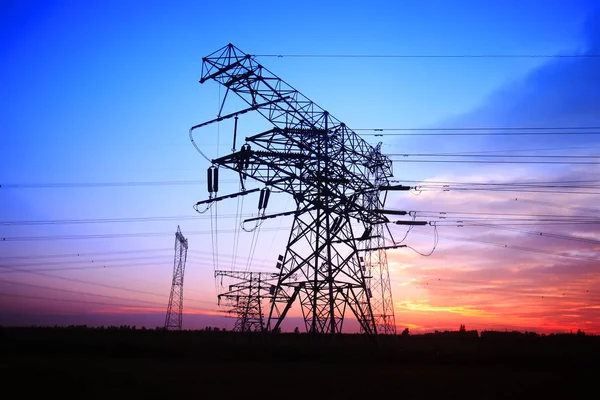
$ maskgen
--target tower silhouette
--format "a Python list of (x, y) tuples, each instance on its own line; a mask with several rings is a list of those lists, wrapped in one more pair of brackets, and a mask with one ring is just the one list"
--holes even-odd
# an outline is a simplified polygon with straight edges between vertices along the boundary
[[(267, 319), (266, 331), (278, 331), (292, 306), (299, 303), (306, 332), (318, 334), (342, 333), (345, 316), (354, 316), (364, 334), (371, 335), (387, 331), (384, 327), (394, 323), (391, 293), (385, 251), (406, 246), (392, 240), (388, 245), (384, 240), (384, 233), (391, 234), (386, 224), (393, 222), (386, 215), (407, 215), (406, 211), (384, 209), (387, 192), (409, 190), (409, 186), (391, 185), (392, 161), (381, 153), (381, 145), (375, 148), (341, 122), (259, 63), (255, 57), (230, 44), (203, 58), (200, 83), (214, 80), (227, 89), (217, 118), (191, 127), (189, 133), (191, 141), (203, 157), (209, 162), (209, 199), (197, 202), (195, 206), (208, 205), (234, 197), (248, 195), (260, 189), (246, 189), (246, 181), (264, 185), (264, 200), (270, 190), (291, 195), (295, 205), (295, 210), (265, 215), (262, 189), (258, 215), (243, 222), (258, 222), (275, 217), (294, 216), (287, 246), (277, 265), (278, 275)], [(202, 152), (194, 140), (192, 131), (231, 118), (235, 118), (232, 153), (212, 159)], [(250, 112), (262, 115), (273, 128), (246, 136), (240, 150), (236, 150), (238, 117)], [(218, 197), (218, 185), (214, 185), (219, 167), (239, 174), (241, 192)], [(220, 115), (229, 93), (237, 95), (249, 107), (233, 113)], [(402, 221), (394, 222), (400, 225), (426, 225), (424, 221)], [(372, 301), (375, 291), (381, 300)]]
[(278, 274), (274, 273), (242, 271), (219, 271), (215, 271), (215, 278), (220, 278), (222, 283), (223, 276), (233, 280), (226, 288), (221, 285), (222, 291), (218, 295), (219, 306), (223, 300), (224, 305), (228, 308), (227, 312), (236, 319), (233, 330), (240, 332), (257, 332), (264, 331), (266, 327), (265, 318), (265, 305), (263, 301), (272, 301), (277, 282)]
[(165, 321), (164, 329), (169, 329), (182, 330), (183, 295), (183, 289), (185, 266), (187, 257), (188, 241), (182, 234), (179, 225), (175, 236), (175, 248), (174, 263), (172, 283)]

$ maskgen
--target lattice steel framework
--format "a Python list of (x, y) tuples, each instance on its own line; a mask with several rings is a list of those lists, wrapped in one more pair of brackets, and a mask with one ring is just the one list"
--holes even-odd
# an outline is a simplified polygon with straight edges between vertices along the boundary
[(185, 266), (187, 258), (188, 240), (182, 234), (179, 225), (175, 236), (175, 248), (174, 263), (172, 283), (165, 321), (164, 329), (169, 329), (182, 330), (183, 299), (183, 289)]
[(233, 283), (229, 284), (227, 288), (218, 294), (218, 301), (220, 306), (222, 303), (229, 308), (227, 312), (236, 319), (233, 331), (246, 332), (262, 332), (266, 329), (265, 312), (269, 306), (268, 302), (272, 301), (275, 291), (278, 275), (274, 273), (242, 271), (227, 271), (219, 270), (215, 272), (215, 279), (221, 279), (221, 286), (223, 277), (231, 278), (235, 280)]
[[(392, 162), (339, 121), (261, 65), (250, 55), (230, 44), (203, 59), (201, 83), (214, 80), (226, 87), (225, 101), (229, 92), (235, 93), (248, 104), (249, 108), (194, 126), (190, 132), (203, 126), (252, 111), (258, 112), (274, 125), (272, 129), (245, 138), (246, 143), (240, 150), (210, 161), (214, 164), (238, 172), (242, 182), (249, 177), (271, 188), (291, 194), (296, 202), (296, 211), (277, 215), (295, 215), (286, 250), (281, 263), (276, 287), (267, 322), (267, 330), (277, 330), (292, 305), (298, 299), (304, 318), (306, 331), (313, 333), (341, 333), (345, 315), (349, 312), (357, 319), (363, 332), (373, 335), (377, 333), (377, 325), (365, 279), (365, 266), (360, 257), (361, 252), (375, 250), (368, 245), (360, 246), (361, 241), (371, 240), (369, 235), (356, 235), (351, 224), (352, 219), (359, 221), (367, 231), (378, 225), (390, 222), (381, 209), (380, 191), (394, 189), (388, 184), (392, 173)], [(216, 201), (232, 196), (224, 196), (206, 201)]]
[[(380, 224), (367, 228), (369, 238), (366, 242), (364, 257), (366, 274), (367, 294), (369, 295), (377, 332), (379, 334), (396, 335), (396, 330), (394, 308), (387, 259), (385, 236), (390, 233), (386, 225)], [(385, 162), (381, 153), (381, 143), (379, 143), (373, 151), (371, 169), (376, 186), (380, 187), (387, 184), (386, 176), (381, 176), (382, 169), (376, 167), (378, 163)], [(372, 210), (383, 210), (388, 191), (372, 191), (365, 196), (365, 205)]]

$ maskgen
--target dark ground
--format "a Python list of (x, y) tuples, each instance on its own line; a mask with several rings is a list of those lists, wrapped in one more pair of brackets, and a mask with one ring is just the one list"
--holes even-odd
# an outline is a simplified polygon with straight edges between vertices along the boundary
[(92, 399), (121, 398), (167, 398), (190, 395), (197, 399), (262, 398), (343, 399), (387, 397), (404, 399), (417, 398), (471, 399), (560, 398), (596, 398), (600, 336), (570, 335), (536, 336), (506, 333), (482, 333), (480, 338), (475, 334), (454, 332), (443, 335), (382, 337), (376, 344), (359, 335), (343, 335), (335, 338), (288, 334), (269, 335), (195, 331), (172, 332), (143, 330), (106, 330), (75, 328), (0, 328), (0, 373), (3, 383), (2, 398), (13, 399), (52, 397)]

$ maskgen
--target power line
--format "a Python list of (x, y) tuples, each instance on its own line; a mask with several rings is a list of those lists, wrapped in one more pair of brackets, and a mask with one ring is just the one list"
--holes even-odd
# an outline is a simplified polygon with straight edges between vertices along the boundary
[(600, 188), (600, 185), (517, 185), (499, 185), (486, 187), (485, 185), (479, 186), (474, 186), (471, 188), (467, 185), (429, 185), (425, 184), (423, 185), (414, 186), (416, 190), (433, 189), (471, 189), (475, 190), (491, 189), (496, 190), (509, 189), (513, 190), (530, 189), (596, 189)]
[(550, 202), (517, 198), (513, 199), (516, 201), (528, 203), (537, 204), (555, 207), (559, 208), (576, 210), (596, 213), (600, 213), (600, 209), (584, 207), (571, 206), (554, 203)]
[(524, 217), (529, 219), (538, 217), (543, 218), (553, 218), (559, 220), (588, 220), (600, 222), (600, 217), (596, 216), (578, 216), (566, 215), (544, 214), (535, 214), (513, 213), (476, 212), (450, 211), (437, 211), (416, 210), (410, 211), (410, 215), (417, 214), (422, 217), (445, 217), (448, 215), (458, 215), (458, 217), (454, 216), (453, 218), (458, 218), (463, 215), (481, 215), (499, 217)]
[[(133, 267), (142, 267), (158, 265), (163, 265), (167, 264), (166, 260), (165, 262), (153, 262), (131, 263), (110, 265), (110, 264), (107, 265), (103, 263), (101, 265), (87, 266), (66, 267), (46, 268), (36, 268), (30, 269), (16, 268), (0, 265), (0, 274), (9, 273), (23, 272), (28, 273), (32, 272), (49, 271), (82, 271), (100, 269), (128, 268)], [(48, 264), (37, 264), (41, 266)]]
[[(425, 276), (421, 278), (421, 279), (423, 283), (426, 282), (444, 282), (444, 281), (448, 282), (463, 283), (472, 284), (479, 285), (477, 284), (488, 285), (494, 285), (497, 283), (493, 283), (489, 281), (483, 280), (463, 279), (441, 278), (437, 278), (429, 276)], [(430, 279), (423, 280), (425, 277), (429, 278)]]
[(159, 252), (163, 252), (167, 251), (172, 252), (173, 248), (163, 248), (161, 249), (142, 249), (136, 250), (114, 251), (99, 252), (77, 253), (48, 254), (36, 255), (20, 256), (16, 256), (0, 257), (0, 260), (8, 260), (29, 259), (52, 258), (59, 258), (82, 257), (95, 256), (99, 255), (122, 254), (133, 254), (140, 253)]
[[(78, 260), (32, 263), (27, 263), (11, 264), (11, 267), (0, 265), (0, 274), (5, 273), (40, 271), (79, 271), (101, 269), (140, 267), (169, 264), (165, 261), (156, 261), (136, 263), (125, 261), (148, 258), (153, 259), (168, 257), (167, 254), (159, 257), (142, 257), (115, 259), (97, 260)], [(271, 260), (255, 258), (252, 264), (253, 266), (264, 267), (268, 268), (273, 266)], [(198, 258), (187, 258), (190, 263), (210, 263), (210, 259), (205, 257)], [(228, 258), (233, 256), (224, 254), (223, 257)], [(63, 266), (68, 264), (77, 266)], [(45, 267), (43, 268), (31, 268), (29, 267)], [(205, 253), (210, 256), (213, 253)], [(242, 258), (240, 255), (234, 258)]]
[[(39, 296), (26, 295), (10, 293), (1, 293), (0, 291), (0, 296), (4, 296), (24, 298), (38, 300), (51, 301), (55, 301), (71, 303), (86, 304), (91, 304), (109, 306), (126, 307), (124, 308), (134, 307), (138, 307), (131, 304), (113, 303), (102, 302), (94, 301), (88, 301), (79, 299), (75, 300), (69, 299), (62, 299), (53, 297)], [(223, 312), (219, 310), (201, 309), (192, 309), (192, 311), (200, 311), (219, 312)]]
[(157, 181), (149, 182), (140, 181), (136, 182), (107, 182), (87, 183), (83, 182), (75, 183), (33, 183), (11, 184), (1, 184), (0, 188), (4, 189), (27, 188), (85, 188), (108, 187), (139, 186), (164, 186), (201, 184), (206, 182), (198, 181)]
[(544, 225), (547, 226), (570, 225), (600, 225), (600, 221), (588, 220), (555, 220), (551, 219), (547, 220), (541, 219), (506, 219), (484, 218), (462, 218), (460, 219), (444, 219), (437, 221), (431, 221), (428, 225), (437, 226), (455, 226), (462, 227), (468, 225), (473, 225), (484, 226), (484, 223), (493, 223), (493, 226), (498, 226), (511, 225), (515, 226), (522, 225), (540, 226)]
[[(61, 276), (53, 274), (49, 274), (44, 272), (31, 270), (20, 270), (17, 268), (5, 265), (2, 265), (3, 268), (10, 269), (20, 272), (28, 273), (40, 276), (72, 282), (85, 284), (95, 286), (124, 291), (156, 296), (163, 298), (168, 297), (164, 295), (152, 292), (119, 286), (106, 284), (74, 278)], [(213, 304), (214, 303), (206, 301), (191, 299), (186, 299), (189, 301), (203, 303), (209, 303)]]
[(572, 136), (595, 136), (600, 135), (600, 132), (528, 132), (484, 132), (472, 133), (466, 132), (448, 132), (444, 133), (371, 133), (361, 133), (361, 136), (386, 137), (391, 136), (430, 136), (434, 137), (441, 136), (491, 136), (489, 137), (498, 136), (549, 136), (553, 135)]
[(477, 224), (480, 226), (489, 227), (495, 229), (499, 229), (504, 230), (513, 231), (526, 234), (533, 235), (540, 237), (547, 237), (564, 240), (593, 244), (600, 244), (600, 240), (589, 239), (576, 237), (571, 235), (564, 235), (544, 232), (527, 230), (516, 228), (500, 226), (495, 225), (491, 224)]
[[(98, 252), (78, 253), (42, 254), (38, 255), (16, 256), (0, 257), (0, 261), (11, 260), (18, 260), (41, 259), (47, 258), (51, 259), (56, 258), (82, 258), (93, 256), (131, 254), (155, 252), (172, 252), (173, 248), (163, 248), (161, 249), (141, 249), (137, 250), (115, 251)], [(193, 255), (212, 255), (212, 252), (206, 252), (189, 250), (188, 254)], [(259, 258), (255, 258), (255, 260), (267, 263), (273, 263), (274, 260)], [(231, 255), (223, 254), (219, 255), (223, 257), (232, 257)], [(80, 262), (85, 262), (90, 260), (83, 260)]]
[[(575, 255), (563, 254), (557, 254), (544, 250), (534, 248), (530, 248), (521, 246), (517, 246), (495, 242), (478, 239), (469, 238), (445, 235), (439, 235), (439, 238), (461, 241), (490, 245), (503, 248), (522, 251), (538, 253), (558, 257), (586, 260), (591, 261), (599, 261), (600, 259), (596, 258)], [(432, 236), (432, 234), (425, 233), (421, 232), (412, 232), (419, 235)]]
[[(102, 264), (116, 262), (125, 262), (138, 260), (151, 259), (156, 260), (159, 258), (168, 257), (168, 255), (161, 256), (153, 255), (146, 256), (126, 257), (123, 258), (101, 259), (81, 260), (59, 261), (46, 261), (38, 263), (23, 263), (14, 265), (20, 267), (45, 266), (62, 265), (89, 263)], [(86, 267), (82, 267), (83, 270)], [(1, 264), (0, 268), (2, 268)]]
[[(78, 235), (63, 235), (41, 236), (2, 237), (0, 237), (0, 242), (5, 241), (5, 242), (20, 241), (42, 241), (65, 240), (94, 239), (109, 239), (139, 237), (148, 237), (171, 236), (173, 233), (161, 232), (148, 232), (146, 233), (130, 233), (100, 234)], [(188, 231), (186, 235), (204, 235), (211, 234), (211, 231)], [(235, 233), (235, 229), (223, 229), (216, 232), (224, 234)], [(262, 231), (275, 231), (275, 228), (263, 228)]]
[(118, 300), (133, 301), (143, 303), (163, 306), (165, 304), (153, 301), (141, 300), (116, 296), (105, 295), (87, 292), (68, 289), (58, 288), (50, 287), (52, 286), (39, 285), (21, 282), (0, 279), (0, 283), (8, 283), (14, 285), (24, 286), (57, 291), (68, 293), (72, 293), (76, 294), (92, 296)]
[[(132, 187), (155, 186), (167, 186), (190, 185), (206, 184), (206, 180), (188, 180), (184, 181), (135, 181), (113, 182), (88, 182), (66, 183), (18, 183), (0, 184), (0, 189), (15, 189), (38, 188), (89, 188), (112, 187)], [(221, 180), (222, 183), (234, 183), (238, 180), (232, 179), (230, 180)]]
[[(549, 127), (517, 127), (511, 126), (513, 127), (416, 127), (408, 128), (410, 127), (394, 128), (355, 128), (354, 131), (521, 131), (544, 130), (548, 130), (552, 131), (559, 130), (565, 131), (566, 130), (600, 130), (600, 126), (571, 126), (555, 127), (557, 126)], [(556, 133), (560, 135), (560, 132)]]
[(392, 159), (393, 162), (414, 163), (451, 163), (474, 164), (550, 164), (573, 165), (600, 165), (600, 162), (590, 162), (584, 161), (580, 162), (574, 161), (525, 161), (503, 160), (494, 161), (492, 160), (414, 160), (396, 159)]
[(548, 184), (552, 185), (557, 184), (555, 185), (566, 183), (572, 184), (573, 183), (600, 183), (600, 180), (567, 180), (545, 181), (522, 181), (499, 183), (466, 182), (448, 181), (427, 181), (405, 180), (390, 180), (390, 182), (397, 183), (420, 183), (422, 182), (426, 184), (429, 183), (436, 184), (453, 185), (451, 184), (460, 185), (468, 185), (503, 186), (528, 185), (544, 185)]
[[(25, 226), (30, 225), (53, 225), (76, 224), (114, 223), (146, 222), (192, 220), (203, 220), (211, 217), (204, 215), (195, 216), (172, 216), (150, 217), (109, 218), (69, 219), (43, 220), (32, 220), (0, 221), (0, 225), (21, 225)], [(235, 214), (224, 214), (218, 217), (226, 219), (237, 217)], [(244, 217), (252, 217), (256, 214), (243, 214)]]
[[(537, 148), (524, 148), (514, 149), (492, 150), (465, 151), (450, 153), (436, 153), (439, 154), (455, 154), (459, 155), (480, 154), (503, 153), (525, 152), (528, 151), (541, 152), (541, 151), (574, 150), (588, 150), (591, 148), (588, 146), (583, 147), (579, 146), (577, 147), (571, 147)], [(393, 144), (387, 144), (387, 146), (396, 146)], [(403, 153), (399, 153), (395, 155), (403, 155)], [(387, 153), (385, 155), (389, 156), (391, 154)]]
[(598, 194), (595, 192), (578, 192), (574, 190), (567, 191), (555, 189), (599, 189), (600, 185), (594, 184), (600, 181), (594, 180), (575, 180), (541, 181), (529, 181), (496, 183), (466, 182), (446, 181), (432, 181), (392, 180), (393, 183), (422, 183), (413, 188), (418, 191), (494, 191), (498, 192), (507, 191), (530, 192), (557, 193), (586, 194)]
[[(24, 264), (14, 264), (13, 267), (27, 267), (26, 269), (22, 268), (12, 268), (0, 265), (0, 274), (8, 273), (33, 272), (45, 272), (50, 271), (54, 272), (59, 271), (75, 271), (102, 270), (106, 269), (110, 270), (118, 268), (144, 267), (169, 264), (167, 261), (155, 261), (157, 262), (123, 263), (111, 264), (106, 262), (100, 263), (94, 263), (99, 265), (73, 266), (64, 266), (52, 267), (52, 265), (64, 265), (60, 263), (42, 263), (26, 265)], [(187, 260), (193, 263), (204, 263), (209, 264), (210, 259), (206, 258), (201, 259), (193, 259)], [(272, 263), (267, 263), (253, 262), (252, 266), (268, 268)], [(43, 268), (28, 268), (30, 267), (45, 267)], [(253, 270), (259, 272), (255, 267)], [(266, 272), (273, 272), (271, 271), (263, 271)]]
[[(99, 252), (77, 253), (42, 254), (38, 255), (16, 256), (0, 257), (0, 261), (13, 260), (49, 259), (64, 258), (79, 258), (83, 259), (75, 262), (89, 262), (93, 260), (85, 260), (86, 257), (95, 256), (113, 255), (132, 254), (155, 252), (172, 252), (173, 248), (163, 248), (161, 249), (141, 249), (137, 250), (115, 251)], [(193, 251), (191, 249), (188, 253), (193, 257), (196, 255), (204, 255), (208, 256), (212, 255), (212, 252)], [(274, 260), (259, 258), (254, 258), (254, 260), (266, 264), (272, 264)], [(230, 258), (234, 258), (232, 255), (225, 254), (220, 254), (221, 257)], [(23, 266), (26, 264), (15, 264), (18, 266)], [(44, 265), (48, 265), (48, 263), (41, 263)], [(98, 260), (94, 260), (95, 262), (99, 262)], [(240, 258), (242, 257), (240, 256), (235, 258)], [(201, 260), (205, 260), (203, 257)]]
[[(510, 288), (503, 284), (502, 285), (494, 284), (491, 288), (489, 282), (482, 281), (442, 278), (430, 278), (426, 280), (423, 278), (419, 280), (420, 288), (425, 289), (445, 290), (460, 291), (469, 290), (469, 288), (456, 288), (451, 289), (446, 286), (449, 283), (456, 287), (456, 283), (468, 284), (472, 290), (473, 286), (478, 285), (482, 285), (485, 287), (478, 287), (477, 290), (484, 291), (492, 291), (510, 295), (515, 294), (520, 294), (528, 297), (570, 300), (574, 299), (592, 301), (597, 301), (598, 297), (597, 293), (591, 292), (581, 287), (578, 290), (574, 289), (561, 289), (556, 287), (542, 288), (536, 287), (529, 289)], [(527, 283), (530, 288), (531, 284)]]
[[(431, 278), (426, 280), (423, 278), (416, 282), (421, 286), (415, 286), (420, 289), (449, 291), (456, 292), (473, 291), (473, 285), (483, 285), (487, 287), (479, 287), (475, 290), (486, 292), (495, 292), (498, 294), (503, 294), (511, 297), (515, 295), (521, 295), (526, 297), (568, 300), (577, 300), (598, 301), (598, 296), (584, 289), (574, 290), (566, 290), (564, 289), (559, 291), (554, 287), (554, 293), (541, 290), (540, 288), (526, 289), (519, 289), (507, 287), (505, 284), (501, 285), (496, 285), (489, 287), (490, 283), (485, 281), (463, 280), (443, 278)], [(456, 287), (456, 283), (469, 285), (469, 287)], [(448, 283), (452, 284), (452, 288), (447, 287)], [(566, 293), (570, 296), (565, 297)]]
[(529, 58), (600, 58), (600, 55), (584, 53), (586, 54), (256, 54), (251, 56), (256, 57), (292, 58), (352, 58), (356, 59), (360, 58), (397, 59), (417, 59), (421, 58), (438, 59), (461, 58), (459, 59), (469, 58), (484, 59)]
[(564, 190), (541, 190), (543, 187), (538, 190), (524, 188), (514, 187), (498, 188), (494, 187), (490, 188), (473, 187), (475, 188), (437, 187), (424, 187), (418, 186), (414, 188), (419, 192), (446, 191), (476, 191), (499, 192), (509, 192), (532, 193), (574, 194), (596, 195), (600, 194), (600, 192), (588, 191)]
[(128, 307), (132, 307), (132, 304), (112, 303), (103, 302), (95, 301), (88, 301), (79, 299), (75, 300), (71, 299), (63, 299), (51, 297), (41, 296), (35, 296), (18, 294), (10, 293), (1, 293), (0, 291), (0, 296), (6, 296), (23, 298), (39, 300), (52, 301), (56, 301), (72, 303), (92, 304), (99, 305), (109, 306)]
[(415, 185), (414, 189), (418, 191), (439, 190), (447, 191), (456, 190), (473, 190), (496, 191), (529, 191), (531, 188), (538, 192), (542, 190), (551, 192), (557, 189), (596, 189), (600, 188), (600, 185), (570, 184), (545, 185), (541, 184), (489, 184), (429, 184), (425, 183), (420, 185)]
[(391, 157), (395, 156), (408, 157), (453, 157), (476, 158), (508, 158), (506, 159), (515, 158), (555, 158), (578, 159), (598, 159), (600, 156), (596, 155), (514, 155), (492, 154), (471, 154), (449, 153), (389, 153), (385, 155)]
[[(207, 183), (204, 181), (160, 181), (148, 182), (140, 181), (136, 182), (132, 181), (130, 182), (109, 182), (91, 183), (87, 182), (71, 183), (22, 183), (0, 184), (0, 188), (15, 189), (38, 188), (78, 188), (109, 187), (132, 186), (153, 186), (170, 185)], [(175, 218), (173, 217), (155, 217), (158, 218)], [(220, 182), (228, 182), (228, 180), (220, 180)], [(398, 153), (395, 155), (404, 155), (404, 153)], [(238, 180), (231, 180), (232, 184)], [(509, 150), (512, 151), (522, 151), (520, 150)], [(193, 217), (184, 217), (188, 219)], [(561, 148), (565, 150), (569, 148)], [(551, 149), (543, 149), (546, 150), (553, 150)]]

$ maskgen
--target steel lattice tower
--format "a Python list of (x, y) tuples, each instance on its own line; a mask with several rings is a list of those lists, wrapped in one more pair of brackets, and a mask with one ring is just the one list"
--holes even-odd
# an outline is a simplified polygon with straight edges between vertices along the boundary
[(172, 283), (165, 321), (164, 329), (171, 329), (182, 330), (183, 297), (183, 289), (185, 266), (187, 257), (188, 241), (182, 234), (179, 225), (175, 236), (175, 248), (174, 263)]
[[(368, 227), (366, 232), (371, 234), (369, 239), (365, 241), (366, 247), (364, 258), (366, 274), (367, 293), (370, 297), (377, 333), (381, 334), (396, 335), (396, 330), (393, 300), (387, 260), (387, 254), (385, 249), (385, 234), (389, 232), (383, 224)], [(366, 206), (373, 210), (383, 209), (387, 192), (373, 191), (366, 196)], [(380, 175), (381, 170), (377, 168), (371, 168), (375, 173), (373, 177), (377, 187), (388, 184), (385, 177)], [(372, 161), (375, 167), (382, 158), (380, 142), (372, 153)]]
[(264, 331), (266, 327), (265, 320), (265, 306), (262, 301), (266, 299), (271, 300), (275, 291), (278, 274), (274, 273), (241, 271), (215, 271), (215, 279), (226, 277), (235, 279), (235, 282), (229, 285), (227, 289), (218, 294), (219, 305), (221, 305), (221, 300), (224, 300), (225, 305), (229, 307), (228, 313), (237, 319), (233, 330), (240, 332), (260, 332)]
[(368, 246), (374, 250), (365, 250), (365, 262), (368, 292), (378, 334), (383, 334), (396, 335), (396, 329), (393, 300), (387, 260), (387, 252), (381, 247), (385, 247), (384, 227), (380, 225), (376, 225), (374, 234), (377, 237), (370, 240)]
[[(267, 322), (267, 330), (277, 330), (293, 304), (299, 301), (307, 333), (341, 333), (345, 316), (349, 313), (356, 318), (362, 331), (370, 335), (377, 335), (377, 323), (365, 277), (366, 267), (360, 256), (363, 251), (372, 255), (374, 251), (402, 247), (397, 245), (371, 247), (373, 243), (369, 232), (379, 225), (389, 223), (379, 193), (391, 190), (407, 190), (406, 186), (389, 186), (389, 179), (392, 175), (392, 162), (345, 125), (258, 63), (254, 57), (230, 44), (203, 59), (201, 83), (213, 79), (227, 88), (223, 105), (229, 92), (235, 93), (250, 106), (246, 109), (194, 126), (190, 130), (190, 137), (195, 146), (192, 131), (212, 123), (235, 117), (244, 114), (255, 110), (274, 125), (272, 129), (245, 138), (245, 144), (236, 152), (236, 130), (231, 154), (211, 160), (198, 149), (212, 164), (211, 168), (222, 167), (238, 172), (242, 183), (249, 177), (273, 189), (291, 194), (297, 207), (294, 211), (248, 219), (247, 221), (290, 215), (294, 217), (286, 251), (278, 266), (280, 270)], [(253, 192), (244, 190), (239, 194), (211, 197), (196, 204), (205, 204)], [(351, 221), (357, 221), (362, 225), (361, 233), (356, 233)], [(404, 220), (402, 224), (422, 224)]]

